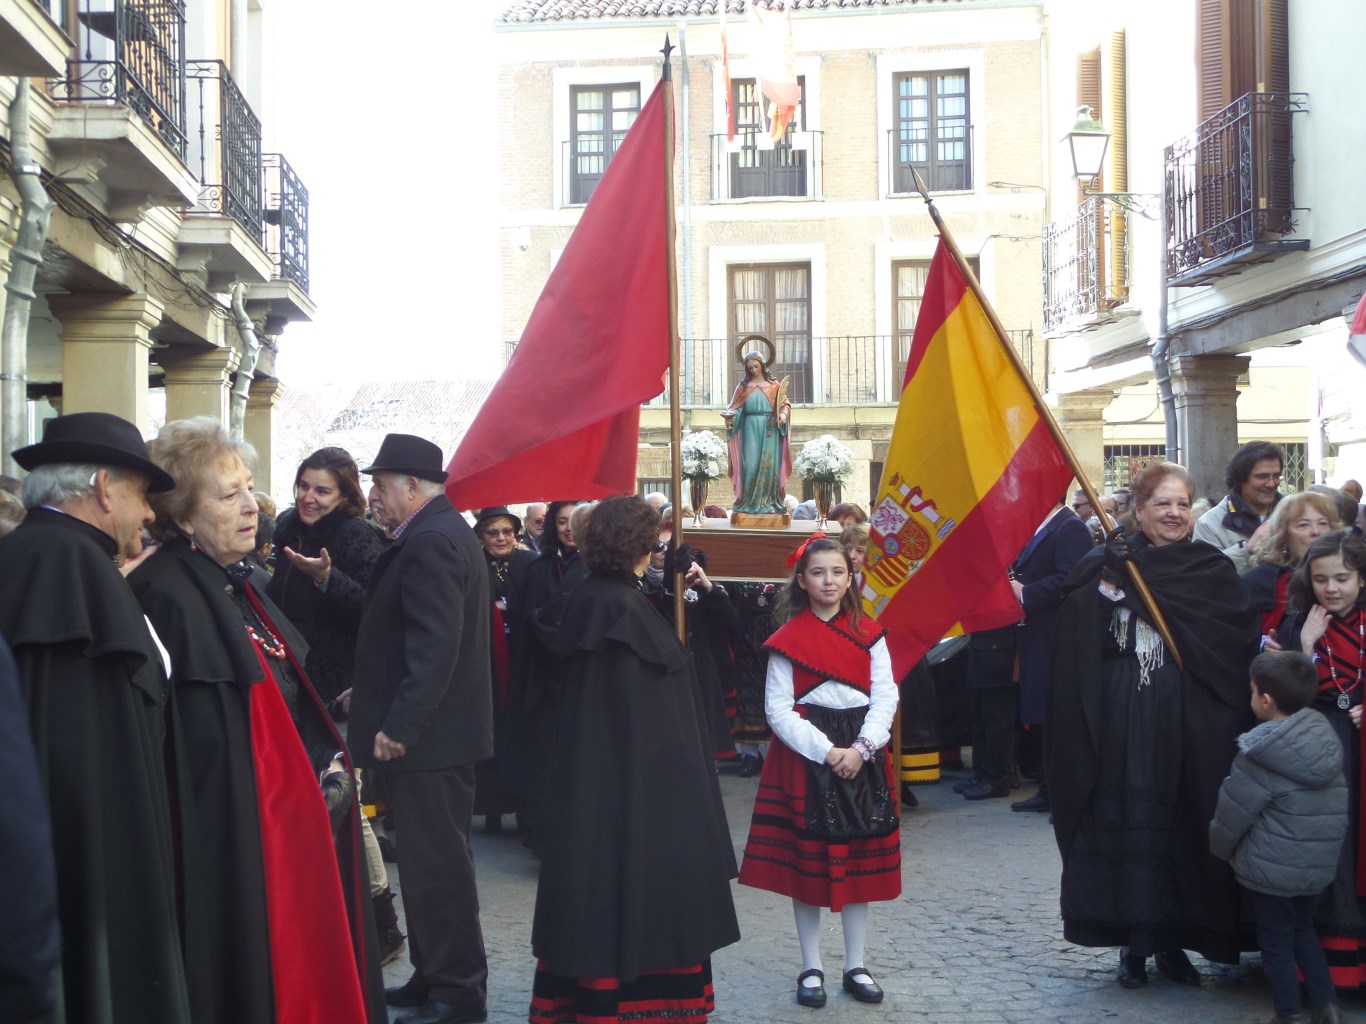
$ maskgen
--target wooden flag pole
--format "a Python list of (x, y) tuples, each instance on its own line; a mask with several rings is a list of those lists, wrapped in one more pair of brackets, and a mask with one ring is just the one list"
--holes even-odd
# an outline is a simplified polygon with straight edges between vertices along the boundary
[[(1098, 496), (1070, 445), (1043, 399), (1032, 377), (1023, 365), (994, 309), (983, 293), (980, 283), (958, 247), (930, 196), (918, 172), (911, 167), (916, 185), (926, 204), (931, 216), (958, 268), (972, 290), (1020, 378), (1025, 382), (1037, 410), (1074, 473), (1107, 534), (1116, 526), (1100, 504)], [(1184, 664), (1168, 625), (1137, 566), (1131, 561), (1125, 563), (1132, 582), (1178, 669), (1184, 670)]]
[(676, 224), (673, 173), (674, 165), (674, 112), (670, 55), (674, 48), (666, 33), (661, 80), (666, 84), (663, 96), (664, 150), (667, 265), (667, 293), (669, 328), (669, 381), (670, 403), (671, 471), (673, 529), (670, 545), (675, 569), (673, 583), (675, 632), (680, 642), (686, 644), (685, 586), (683, 573), (679, 571), (678, 549), (682, 541), (684, 525), (681, 453), (680, 336), (677, 315), (677, 273), (675, 249)]

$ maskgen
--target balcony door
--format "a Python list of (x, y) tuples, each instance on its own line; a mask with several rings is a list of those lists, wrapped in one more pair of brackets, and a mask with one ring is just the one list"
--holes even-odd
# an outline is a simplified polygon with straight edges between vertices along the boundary
[[(728, 300), (731, 346), (750, 333), (762, 335), (773, 343), (777, 355), (770, 371), (776, 379), (791, 377), (789, 396), (793, 403), (811, 402), (812, 392), (811, 271), (809, 263), (731, 265), (728, 274)], [(731, 390), (743, 377), (743, 369), (729, 352)]]
[(571, 89), (572, 118), (570, 147), (569, 204), (586, 204), (611, 160), (624, 140), (640, 109), (640, 88), (638, 82), (612, 85), (594, 85), (576, 86)]
[[(899, 400), (904, 384), (906, 368), (930, 266), (930, 260), (902, 260), (893, 262), (891, 267), (893, 303), (892, 321), (895, 326), (893, 341), (893, 383), (895, 400)], [(980, 273), (978, 258), (968, 258), (968, 263), (975, 275)]]
[[(732, 81), (732, 108), (735, 113), (736, 135), (741, 144), (740, 151), (730, 155), (730, 198), (778, 196), (807, 196), (808, 152), (792, 148), (794, 131), (805, 129), (805, 105), (800, 102), (780, 141), (770, 146), (765, 136), (763, 109), (766, 100), (758, 88), (755, 79), (737, 79)], [(797, 80), (804, 96), (804, 76)]]

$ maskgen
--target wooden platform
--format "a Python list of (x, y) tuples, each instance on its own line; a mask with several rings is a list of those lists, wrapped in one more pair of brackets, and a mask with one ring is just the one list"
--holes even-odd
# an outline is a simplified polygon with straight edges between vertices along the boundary
[[(788, 528), (779, 530), (764, 530), (733, 528), (727, 520), (707, 519), (701, 528), (693, 526), (691, 520), (685, 521), (682, 540), (705, 553), (707, 558), (707, 575), (713, 579), (764, 582), (784, 582), (792, 575), (785, 563), (787, 557), (818, 527), (814, 520), (794, 520)], [(823, 531), (830, 536), (838, 537), (839, 525), (831, 521)]]

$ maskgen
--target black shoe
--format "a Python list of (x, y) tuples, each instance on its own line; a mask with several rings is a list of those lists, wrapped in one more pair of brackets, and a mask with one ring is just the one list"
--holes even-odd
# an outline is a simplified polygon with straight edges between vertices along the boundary
[(1023, 812), (1051, 812), (1051, 804), (1048, 798), (1039, 792), (1033, 796), (1023, 800), (1013, 802), (1010, 806), (1012, 811)]
[(1117, 980), (1121, 987), (1128, 989), (1135, 989), (1146, 986), (1148, 979), (1146, 965), (1146, 957), (1130, 954), (1127, 947), (1121, 947), (1120, 952), (1120, 964)]
[(400, 931), (396, 913), (393, 907), (394, 893), (388, 889), (373, 898), (373, 903), (381, 966), (387, 965), (398, 957), (406, 942), (406, 935)]
[(482, 1024), (487, 1021), (487, 1011), (485, 1007), (471, 1008), (433, 1001), (428, 1003), (416, 1013), (400, 1015), (393, 1024)]
[(913, 808), (919, 806), (919, 801), (915, 794), (912, 786), (908, 783), (903, 783), (901, 787), (901, 799), (903, 808)]
[(428, 997), (427, 988), (415, 975), (401, 986), (385, 988), (385, 999), (387, 1004), (398, 1007), (407, 1008), (422, 1007), (427, 1001)]
[(843, 988), (857, 1000), (866, 1003), (879, 1003), (883, 1000), (884, 992), (874, 981), (863, 983), (852, 980), (853, 976), (860, 974), (868, 975), (871, 980), (871, 974), (864, 967), (857, 967), (845, 971), (843, 977)]
[(749, 778), (759, 774), (762, 768), (763, 762), (763, 758), (762, 754), (755, 754), (751, 755), (744, 755), (741, 759), (741, 763), (737, 773), (741, 777)]
[(984, 781), (963, 791), (962, 795), (968, 800), (981, 800), (991, 798), (1003, 798), (1009, 795), (1008, 785), (1004, 782), (991, 783)]
[(1193, 987), (1200, 987), (1202, 980), (1201, 975), (1191, 963), (1182, 949), (1176, 949), (1158, 953), (1154, 957), (1158, 971), (1176, 984)]
[[(802, 972), (798, 977), (797, 998), (798, 1004), (810, 1008), (821, 1008), (825, 1006), (827, 1001), (827, 996), (823, 986), (824, 978), (823, 971), (816, 969), (811, 969)], [(809, 977), (815, 977), (820, 981), (819, 985), (813, 987), (802, 984)]]
[(974, 773), (969, 779), (960, 781), (954, 784), (952, 788), (955, 793), (962, 794), (967, 790), (980, 784), (985, 780), (982, 775)]
[(393, 839), (389, 835), (376, 833), (376, 841), (381, 853), (382, 860), (387, 863), (396, 863), (397, 858), (396, 853), (396, 847)]
[(501, 836), (503, 831), (502, 815), (485, 815), (483, 833), (488, 836)]

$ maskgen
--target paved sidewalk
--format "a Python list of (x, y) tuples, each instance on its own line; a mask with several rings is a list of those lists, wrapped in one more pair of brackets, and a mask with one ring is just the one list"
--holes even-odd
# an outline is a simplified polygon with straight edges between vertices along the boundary
[[(916, 788), (922, 806), (903, 813), (904, 895), (895, 903), (873, 904), (866, 963), (888, 995), (880, 1006), (861, 1005), (839, 989), (844, 947), (837, 919), (828, 915), (823, 946), (829, 1003), (822, 1011), (800, 1008), (793, 999), (800, 962), (790, 903), (777, 895), (734, 886), (743, 939), (713, 957), (717, 1006), (713, 1024), (752, 1022), (819, 1024), (889, 1021), (940, 1024), (1143, 1024), (1180, 1021), (1202, 1024), (1252, 1024), (1272, 1017), (1270, 994), (1255, 954), (1246, 956), (1238, 968), (1222, 968), (1195, 961), (1207, 978), (1200, 990), (1177, 987), (1151, 969), (1147, 988), (1125, 992), (1114, 981), (1117, 951), (1076, 948), (1063, 941), (1057, 912), (1058, 856), (1046, 815), (1010, 812), (1008, 799), (967, 802), (950, 790), (956, 775), (946, 775), (943, 784)], [(536, 862), (512, 835), (489, 839), (478, 832), (473, 837), (490, 968), (489, 1020), (498, 1024), (525, 1022), (534, 965), (529, 938), (535, 896)], [(721, 783), (737, 854), (743, 847), (758, 780), (722, 775)], [(1366, 1022), (1366, 998), (1354, 993), (1343, 999), (1348, 1019)], [(404, 956), (385, 970), (389, 985), (403, 982), (412, 970)], [(402, 890), (394, 866), (389, 864), (393, 885)]]

